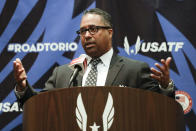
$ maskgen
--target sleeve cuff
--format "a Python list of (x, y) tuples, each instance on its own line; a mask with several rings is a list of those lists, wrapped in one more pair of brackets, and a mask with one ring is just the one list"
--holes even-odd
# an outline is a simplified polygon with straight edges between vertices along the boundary
[(166, 92), (170, 92), (174, 90), (174, 84), (173, 80), (171, 80), (167, 87), (168, 88), (162, 88), (160, 84), (159, 83), (159, 87), (162, 91)]
[(27, 88), (23, 91), (18, 91), (17, 92), (16, 87), (15, 85), (14, 91), (16, 95), (19, 99), (23, 97), (27, 89)]

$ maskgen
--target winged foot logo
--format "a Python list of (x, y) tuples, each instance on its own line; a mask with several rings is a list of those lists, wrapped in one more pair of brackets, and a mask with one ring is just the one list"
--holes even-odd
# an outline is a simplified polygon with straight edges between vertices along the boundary
[[(105, 108), (104, 109), (103, 116), (102, 114), (103, 127), (103, 131), (108, 131), (112, 125), (114, 118), (114, 112), (113, 99), (111, 93), (108, 93), (108, 96)], [(76, 120), (79, 127), (82, 131), (86, 131), (87, 129), (87, 115), (83, 102), (81, 95), (81, 93), (80, 93), (77, 98), (76, 116)], [(88, 127), (92, 129), (92, 131), (98, 131), (100, 127), (101, 126), (96, 124), (98, 123), (94, 122), (94, 124)]]
[(177, 52), (181, 49), (183, 48), (184, 43), (182, 42), (164, 42), (160, 43), (156, 42), (144, 42), (144, 40), (142, 40), (141, 41), (140, 36), (138, 36), (135, 44), (135, 50), (134, 47), (132, 47), (130, 48), (127, 36), (125, 36), (124, 41), (124, 49), (125, 51), (128, 55), (133, 54), (135, 55), (138, 54), (139, 51), (144, 52), (155, 52), (153, 53), (160, 52)]

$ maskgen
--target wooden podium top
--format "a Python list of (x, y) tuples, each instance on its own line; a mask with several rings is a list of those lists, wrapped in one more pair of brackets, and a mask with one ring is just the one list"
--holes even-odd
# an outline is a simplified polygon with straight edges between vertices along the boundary
[(53, 90), (41, 93), (38, 95), (34, 96), (27, 101), (24, 106), (23, 125), (23, 129), (26, 131), (108, 131), (175, 131), (185, 131), (185, 127), (183, 117), (183, 111), (181, 106), (173, 99), (154, 92), (139, 89), (124, 87), (74, 87), (70, 88), (66, 88)]

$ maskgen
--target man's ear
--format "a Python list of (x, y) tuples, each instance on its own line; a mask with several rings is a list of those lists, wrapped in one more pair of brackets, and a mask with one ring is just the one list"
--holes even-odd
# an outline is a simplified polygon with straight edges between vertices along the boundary
[(108, 29), (108, 30), (110, 37), (111, 39), (113, 35), (113, 29)]

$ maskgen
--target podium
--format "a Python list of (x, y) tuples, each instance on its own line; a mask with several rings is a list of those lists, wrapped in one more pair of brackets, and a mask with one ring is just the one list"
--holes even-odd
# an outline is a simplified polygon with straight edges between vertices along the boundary
[(174, 99), (168, 97), (154, 92), (134, 88), (124, 87), (74, 87), (70, 88), (64, 88), (52, 90), (45, 92), (39, 94), (30, 98), (24, 105), (23, 122), (23, 130), (26, 131), (185, 131), (184, 117), (183, 112), (181, 105), (177, 103)]

